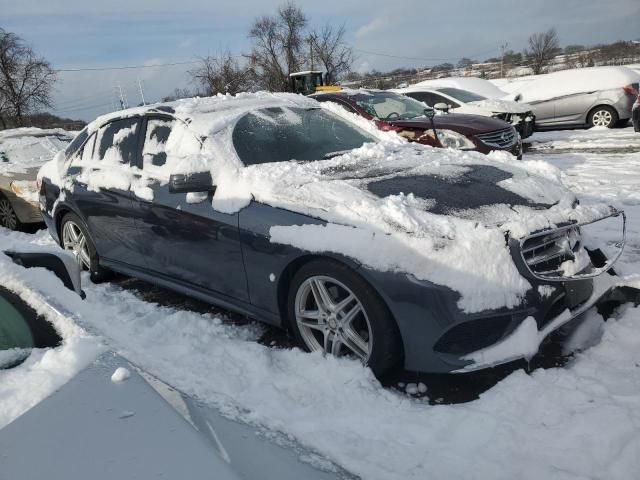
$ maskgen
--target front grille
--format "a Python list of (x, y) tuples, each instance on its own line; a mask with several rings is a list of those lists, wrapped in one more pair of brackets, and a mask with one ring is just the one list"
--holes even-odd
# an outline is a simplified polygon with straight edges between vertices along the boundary
[(551, 231), (547, 234), (527, 239), (521, 246), (523, 257), (528, 266), (534, 273), (541, 274), (556, 274), (561, 277), (560, 267), (562, 263), (571, 260), (575, 260), (575, 256), (580, 247), (580, 231), (578, 227)]
[(509, 127), (503, 129), (491, 132), (478, 134), (476, 135), (478, 139), (488, 146), (500, 148), (507, 148), (517, 144), (517, 132), (513, 127)]

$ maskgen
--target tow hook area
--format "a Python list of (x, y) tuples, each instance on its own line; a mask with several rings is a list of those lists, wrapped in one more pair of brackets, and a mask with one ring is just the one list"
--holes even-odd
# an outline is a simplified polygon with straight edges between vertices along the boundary
[(616, 308), (626, 303), (633, 303), (636, 308), (640, 303), (640, 288), (622, 285), (611, 288), (595, 305), (599, 314), (603, 316), (603, 318), (607, 319), (611, 317)]

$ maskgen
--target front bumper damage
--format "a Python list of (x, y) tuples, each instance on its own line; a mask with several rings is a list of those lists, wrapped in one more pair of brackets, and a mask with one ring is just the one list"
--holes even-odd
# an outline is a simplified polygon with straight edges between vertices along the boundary
[[(495, 343), (467, 354), (457, 357), (468, 364), (452, 371), (458, 373), (474, 371), (522, 359), (529, 360), (538, 352), (541, 344), (550, 334), (578, 317), (591, 308), (610, 302), (619, 304), (627, 302), (640, 303), (640, 290), (624, 285), (611, 269), (622, 253), (626, 239), (626, 217), (623, 211), (612, 210), (611, 214), (587, 223), (569, 225), (527, 236), (517, 241), (517, 247), (511, 247), (518, 253), (514, 255), (520, 268), (526, 269), (527, 275), (533, 285), (539, 288), (551, 290), (544, 311), (538, 305), (518, 312), (521, 320), (508, 334)], [(622, 240), (617, 245), (620, 251), (611, 259), (606, 259), (599, 251), (590, 253), (592, 260), (589, 267), (573, 275), (561, 275), (557, 272), (542, 274), (528, 264), (524, 246), (533, 239), (542, 238), (544, 242), (551, 233), (555, 234), (577, 229), (605, 219), (622, 216)], [(578, 249), (581, 245), (571, 247)]]

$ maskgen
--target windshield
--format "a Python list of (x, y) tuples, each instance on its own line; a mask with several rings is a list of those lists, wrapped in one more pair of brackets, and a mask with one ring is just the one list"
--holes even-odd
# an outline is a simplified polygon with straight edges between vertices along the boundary
[(376, 92), (374, 93), (360, 93), (352, 97), (365, 111), (377, 119), (384, 120), (412, 119), (417, 117), (424, 116), (425, 105), (417, 100), (398, 94), (390, 92)]
[(479, 95), (475, 93), (460, 89), (454, 88), (441, 88), (437, 90), (462, 102), (466, 103), (476, 101), (486, 100), (486, 97)]
[(233, 144), (239, 157), (245, 165), (294, 160), (306, 161), (327, 159), (349, 150), (360, 147), (367, 142), (376, 142), (376, 138), (361, 130), (356, 126), (331, 113), (318, 108), (305, 108), (273, 107), (261, 109), (246, 115), (239, 120), (233, 132)]

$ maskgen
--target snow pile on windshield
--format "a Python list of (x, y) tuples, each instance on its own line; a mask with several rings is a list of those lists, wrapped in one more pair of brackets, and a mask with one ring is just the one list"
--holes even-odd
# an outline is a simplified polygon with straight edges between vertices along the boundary
[(30, 168), (39, 167), (51, 159), (60, 151), (64, 149), (73, 138), (74, 133), (59, 129), (21, 128), (0, 131), (0, 174), (8, 172), (15, 173), (23, 173)]
[(640, 82), (640, 73), (625, 67), (590, 67), (566, 70), (545, 74), (523, 77), (500, 79), (493, 81), (501, 89), (509, 93), (520, 93), (522, 102), (536, 102), (569, 95), (600, 90), (619, 89), (629, 84)]

